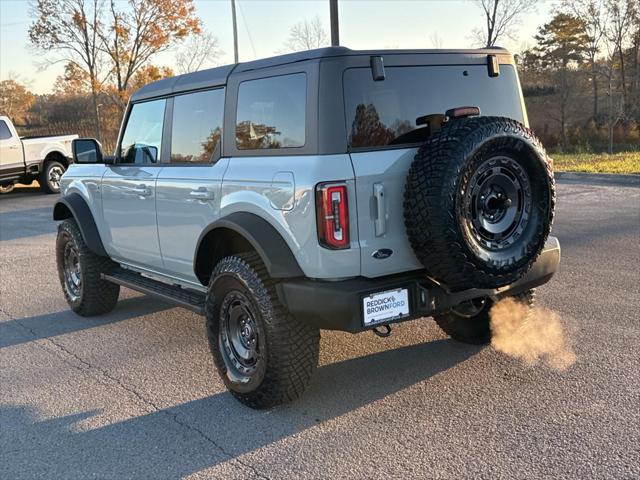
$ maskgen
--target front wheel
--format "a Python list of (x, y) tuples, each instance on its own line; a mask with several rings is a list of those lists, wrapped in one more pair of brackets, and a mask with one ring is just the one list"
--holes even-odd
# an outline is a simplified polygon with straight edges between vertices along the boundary
[(275, 288), (275, 281), (270, 278), (262, 261), (256, 253), (247, 253), (224, 258), (216, 266), (212, 274), (206, 301), (207, 334), (212, 355), (219, 374), (232, 395), (248, 407), (259, 409), (272, 407), (298, 398), (304, 391), (317, 365), (319, 350), (319, 329), (311, 327), (295, 319), (279, 301)]
[[(475, 344), (479, 345), (491, 342), (490, 310), (494, 303), (490, 298), (480, 298), (465, 302), (451, 309), (446, 313), (434, 316), (436, 322), (442, 330), (454, 339), (463, 343)], [(533, 309), (535, 293), (533, 289), (514, 296), (513, 298)]]
[(66, 219), (59, 226), (56, 244), (56, 254), (58, 274), (65, 298), (70, 307), (75, 313), (86, 317), (108, 313), (114, 308), (118, 300), (120, 286), (101, 279), (101, 273), (106, 273), (116, 265), (109, 258), (98, 256), (89, 250), (76, 223), (73, 219)]
[(4, 194), (9, 193), (13, 191), (15, 187), (15, 184), (8, 184), (4, 185), (0, 185), (0, 194)]
[(59, 193), (61, 178), (65, 171), (66, 170), (63, 164), (57, 161), (47, 161), (39, 179), (41, 190), (46, 193)]

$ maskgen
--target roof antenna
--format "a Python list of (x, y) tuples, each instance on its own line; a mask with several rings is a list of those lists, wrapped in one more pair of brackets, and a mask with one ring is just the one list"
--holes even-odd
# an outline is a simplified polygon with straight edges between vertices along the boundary
[(331, 37), (331, 47), (339, 46), (339, 29), (338, 6), (338, 0), (329, 0), (330, 8), (330, 15)]

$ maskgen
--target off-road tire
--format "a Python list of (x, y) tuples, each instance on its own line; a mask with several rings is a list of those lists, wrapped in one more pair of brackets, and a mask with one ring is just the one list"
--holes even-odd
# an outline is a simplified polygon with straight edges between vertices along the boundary
[[(244, 253), (224, 258), (216, 265), (212, 274), (206, 299), (206, 326), (209, 345), (218, 373), (232, 395), (245, 405), (257, 409), (269, 408), (298, 398), (304, 391), (318, 363), (320, 333), (318, 329), (299, 321), (280, 303), (276, 290), (277, 281), (271, 278), (257, 253)], [(242, 373), (234, 366), (229, 348), (223, 345), (223, 323), (231, 321), (220, 318), (231, 295), (240, 295), (247, 300), (246, 308), (250, 309), (257, 334), (259, 350), (252, 375)], [(243, 384), (239, 379), (247, 380)]]
[(61, 171), (63, 174), (66, 169), (62, 163), (54, 160), (50, 160), (45, 162), (44, 167), (40, 175), (38, 180), (42, 191), (50, 194), (59, 193), (60, 189), (59, 183), (56, 185), (51, 179), (51, 174), (52, 170)]
[[(404, 200), (405, 225), (412, 248), (429, 275), (455, 290), (470, 288), (494, 288), (510, 284), (525, 274), (539, 255), (550, 232), (555, 204), (555, 186), (551, 162), (540, 142), (531, 130), (514, 120), (498, 117), (476, 117), (449, 121), (418, 150), (408, 174)], [(479, 222), (478, 217), (471, 219), (469, 196), (474, 186), (479, 184), (480, 173), (484, 168), (500, 173), (504, 170), (502, 162), (507, 162), (521, 177), (516, 179), (523, 188), (513, 197), (527, 199), (524, 208), (511, 209), (521, 220), (510, 232), (507, 241), (487, 247), (474, 231), (468, 227), (472, 221)], [(510, 198), (503, 210), (507, 211), (512, 204)], [(486, 197), (478, 195), (475, 201)]]
[[(460, 342), (464, 343), (480, 345), (489, 343), (491, 340), (490, 317), (490, 310), (494, 303), (491, 299), (484, 299), (485, 304), (481, 311), (476, 315), (471, 317), (461, 316), (455, 313), (453, 309), (444, 314), (434, 316), (435, 321), (442, 330), (452, 338)], [(516, 300), (525, 304), (530, 308), (533, 308), (535, 300), (535, 291), (531, 289), (513, 297)]]
[[(100, 273), (107, 273), (116, 267), (115, 263), (108, 258), (96, 255), (88, 248), (74, 219), (66, 219), (59, 224), (56, 245), (56, 256), (58, 273), (64, 296), (72, 311), (82, 316), (87, 317), (108, 313), (114, 309), (118, 301), (120, 286), (102, 279)], [(76, 252), (80, 269), (80, 277), (81, 281), (78, 295), (74, 295), (69, 288), (65, 276), (65, 251), (68, 242), (71, 242), (70, 248), (74, 248)]]

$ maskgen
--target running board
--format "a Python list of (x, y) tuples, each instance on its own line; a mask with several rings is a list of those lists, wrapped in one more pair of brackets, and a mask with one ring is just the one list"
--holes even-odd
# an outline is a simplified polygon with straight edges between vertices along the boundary
[(158, 298), (181, 307), (186, 308), (199, 314), (204, 316), (205, 294), (185, 289), (181, 287), (169, 284), (143, 276), (141, 274), (123, 269), (119, 269), (114, 272), (101, 274), (101, 278), (108, 281)]

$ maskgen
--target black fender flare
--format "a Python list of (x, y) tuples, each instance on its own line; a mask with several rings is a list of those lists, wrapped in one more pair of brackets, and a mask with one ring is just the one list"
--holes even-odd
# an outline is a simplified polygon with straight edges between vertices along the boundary
[(270, 276), (274, 278), (288, 278), (303, 277), (304, 274), (291, 250), (286, 242), (280, 234), (271, 224), (261, 217), (255, 214), (247, 212), (236, 212), (211, 223), (201, 234), (197, 243), (194, 255), (194, 266), (196, 262), (202, 241), (212, 231), (218, 229), (231, 229), (246, 239), (260, 256), (264, 263)]
[(55, 204), (53, 210), (53, 220), (58, 221), (73, 217), (77, 223), (87, 247), (95, 254), (101, 256), (108, 256), (105, 250), (94, 219), (90, 209), (83, 197), (79, 194), (74, 192), (60, 198)]

